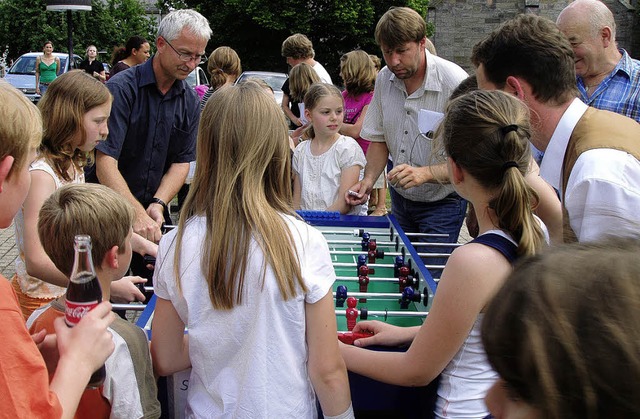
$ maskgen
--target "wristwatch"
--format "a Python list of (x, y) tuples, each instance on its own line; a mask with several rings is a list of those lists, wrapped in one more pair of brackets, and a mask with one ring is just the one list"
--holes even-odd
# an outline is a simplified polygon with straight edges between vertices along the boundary
[(151, 203), (155, 203), (161, 205), (165, 211), (168, 207), (166, 203), (161, 199), (156, 197), (154, 197), (151, 199)]

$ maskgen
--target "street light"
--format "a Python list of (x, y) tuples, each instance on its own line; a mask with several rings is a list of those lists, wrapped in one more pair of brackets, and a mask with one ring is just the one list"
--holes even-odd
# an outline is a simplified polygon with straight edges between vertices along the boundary
[(73, 30), (72, 11), (92, 11), (91, 0), (47, 0), (46, 11), (66, 11), (67, 15), (68, 37), (69, 69), (71, 69), (74, 62), (73, 59), (73, 43), (72, 34)]

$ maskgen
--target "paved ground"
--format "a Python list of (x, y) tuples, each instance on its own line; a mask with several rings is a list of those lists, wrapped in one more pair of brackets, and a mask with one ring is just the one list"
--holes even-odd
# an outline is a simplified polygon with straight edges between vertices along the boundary
[[(0, 271), (5, 278), (10, 279), (15, 272), (15, 260), (18, 255), (18, 250), (15, 242), (13, 225), (6, 229), (0, 229)], [(460, 243), (465, 243), (470, 240), (470, 239), (464, 224), (458, 241)]]
[(18, 255), (18, 251), (15, 242), (13, 225), (5, 229), (0, 229), (0, 271), (5, 278), (11, 279), (15, 271), (15, 260)]

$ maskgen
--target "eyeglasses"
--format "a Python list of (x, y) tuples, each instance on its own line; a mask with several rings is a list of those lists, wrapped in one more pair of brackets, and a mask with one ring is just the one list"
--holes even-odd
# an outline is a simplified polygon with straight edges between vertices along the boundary
[(203, 55), (197, 55), (193, 56), (188, 54), (185, 54), (181, 53), (173, 47), (169, 41), (164, 38), (163, 38), (165, 41), (178, 56), (181, 61), (186, 62), (194, 61), (198, 65), (203, 63), (207, 61), (207, 57)]

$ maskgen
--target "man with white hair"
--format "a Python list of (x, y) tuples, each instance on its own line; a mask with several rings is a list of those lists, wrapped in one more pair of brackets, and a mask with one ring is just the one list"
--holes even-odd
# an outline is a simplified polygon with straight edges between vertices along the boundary
[(616, 40), (616, 26), (613, 15), (606, 5), (597, 0), (576, 0), (568, 5), (558, 16), (556, 24), (570, 42), (575, 55), (575, 67), (577, 78), (577, 85), (581, 100), (590, 106), (622, 114), (640, 122), (640, 61), (632, 59), (626, 51), (617, 47)]
[(168, 217), (167, 205), (183, 185), (189, 169), (189, 162), (195, 160), (195, 148), (200, 109), (198, 96), (184, 80), (198, 65), (206, 60), (205, 48), (212, 33), (207, 19), (195, 11), (186, 9), (171, 12), (160, 23), (156, 41), (157, 53), (145, 63), (120, 72), (106, 83), (113, 96), (113, 106), (108, 125), (109, 133), (106, 141), (97, 146), (95, 171), (99, 182), (117, 191), (131, 202), (137, 210), (134, 231), (149, 240), (159, 242), (161, 235), (161, 226)]
[[(189, 162), (195, 160), (196, 138), (200, 115), (199, 97), (184, 79), (199, 65), (206, 60), (205, 49), (212, 33), (208, 20), (194, 10), (185, 9), (171, 12), (160, 22), (156, 40), (157, 53), (144, 63), (120, 72), (108, 80), (107, 85), (113, 96), (112, 112), (108, 124), (109, 136), (96, 147), (96, 158), (95, 171), (87, 173), (87, 180), (100, 182), (124, 196), (136, 209), (136, 217), (133, 227), (135, 232), (146, 239), (158, 243), (161, 237), (161, 226), (166, 222), (171, 223), (167, 206), (183, 185), (189, 170)], [(150, 279), (152, 271), (148, 270), (142, 256), (134, 253), (131, 264), (132, 273)]]

